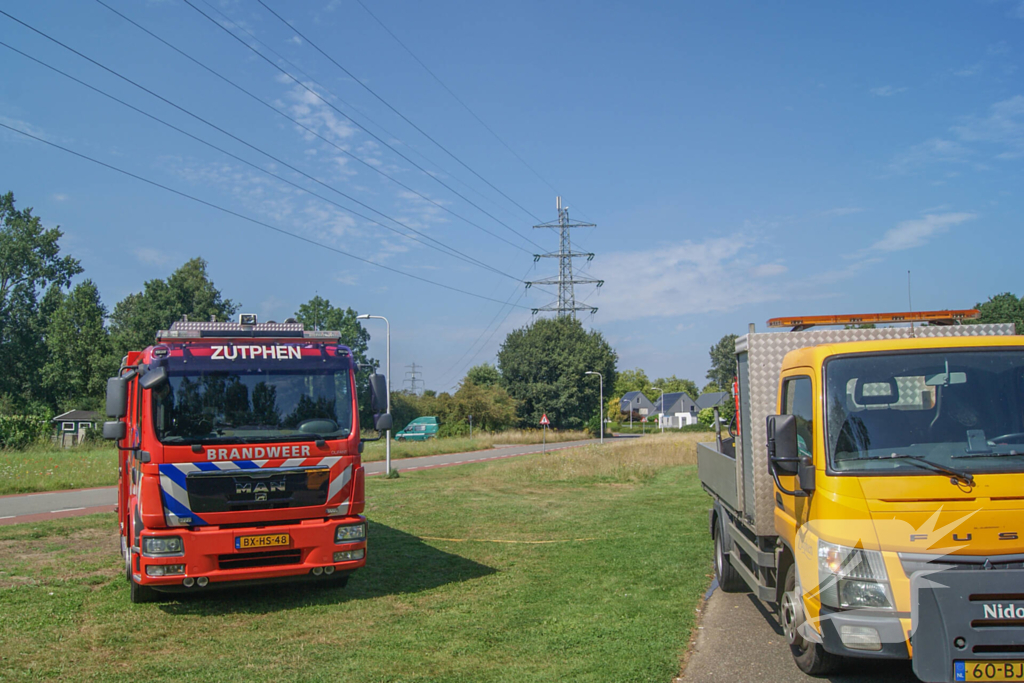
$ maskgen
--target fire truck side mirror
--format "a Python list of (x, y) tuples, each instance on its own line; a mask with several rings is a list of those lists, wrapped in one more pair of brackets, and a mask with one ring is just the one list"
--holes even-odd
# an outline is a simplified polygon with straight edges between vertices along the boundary
[(157, 367), (153, 367), (143, 375), (139, 383), (143, 389), (153, 389), (159, 387), (167, 381), (168, 375), (166, 368), (162, 366)]
[(385, 413), (378, 416), (375, 421), (375, 428), (377, 432), (382, 432), (391, 430), (393, 426), (393, 418), (389, 413)]
[(376, 413), (387, 411), (387, 384), (385, 376), (377, 373), (370, 374), (371, 404), (372, 410)]
[(127, 390), (128, 378), (122, 377), (114, 377), (108, 379), (107, 385), (106, 402), (106, 413), (108, 417), (115, 418), (120, 418), (126, 415), (127, 409)]
[(126, 435), (126, 426), (124, 422), (120, 421), (104, 422), (102, 433), (104, 439), (113, 440), (122, 440)]

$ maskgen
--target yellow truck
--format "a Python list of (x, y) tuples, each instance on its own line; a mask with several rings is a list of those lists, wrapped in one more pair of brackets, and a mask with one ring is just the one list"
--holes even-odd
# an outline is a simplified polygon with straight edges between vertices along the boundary
[[(699, 478), (713, 500), (710, 516), (716, 580), (723, 591), (752, 591), (763, 601), (774, 604), (797, 665), (806, 673), (822, 675), (841, 667), (848, 658), (911, 659), (915, 674), (924, 681), (1024, 681), (1024, 337), (1016, 336), (1013, 324), (959, 324), (977, 316), (977, 311), (940, 311), (911, 314), (772, 319), (769, 328), (791, 327), (793, 331), (750, 332), (737, 339), (737, 425), (731, 436), (698, 446)], [(872, 322), (912, 324), (864, 329)], [(845, 329), (825, 329), (823, 325), (845, 325)]]

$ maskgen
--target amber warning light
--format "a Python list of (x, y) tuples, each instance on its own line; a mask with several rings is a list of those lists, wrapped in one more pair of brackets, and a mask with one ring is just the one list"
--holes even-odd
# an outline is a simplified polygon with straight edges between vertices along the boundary
[(974, 308), (966, 310), (952, 310), (905, 312), (826, 316), (782, 317), (769, 319), (767, 323), (769, 328), (782, 328), (789, 327), (796, 331), (804, 330), (814, 326), (907, 323), (929, 323), (939, 325), (954, 325), (966, 320), (974, 320), (980, 318), (980, 312)]

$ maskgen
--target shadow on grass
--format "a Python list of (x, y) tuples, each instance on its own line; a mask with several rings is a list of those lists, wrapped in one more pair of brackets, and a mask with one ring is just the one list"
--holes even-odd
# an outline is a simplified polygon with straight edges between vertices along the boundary
[(415, 536), (382, 524), (368, 521), (368, 560), (366, 566), (352, 574), (345, 588), (329, 580), (320, 580), (223, 589), (177, 595), (168, 595), (158, 607), (164, 612), (174, 615), (208, 615), (238, 613), (264, 614), (303, 606), (340, 604), (348, 601), (419, 592), (452, 583), (466, 581), (496, 573), (495, 569), (468, 559), (431, 547)]

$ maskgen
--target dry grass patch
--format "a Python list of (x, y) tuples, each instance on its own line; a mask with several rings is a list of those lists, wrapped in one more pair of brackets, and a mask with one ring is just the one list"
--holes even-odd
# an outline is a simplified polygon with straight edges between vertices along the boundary
[(708, 433), (679, 433), (675, 434), (657, 434), (639, 438), (613, 440), (601, 445), (591, 445), (553, 452), (541, 456), (512, 462), (504, 473), (517, 482), (530, 481), (592, 481), (610, 484), (631, 484), (650, 480), (660, 471), (667, 467), (696, 464), (696, 443), (714, 437)]

